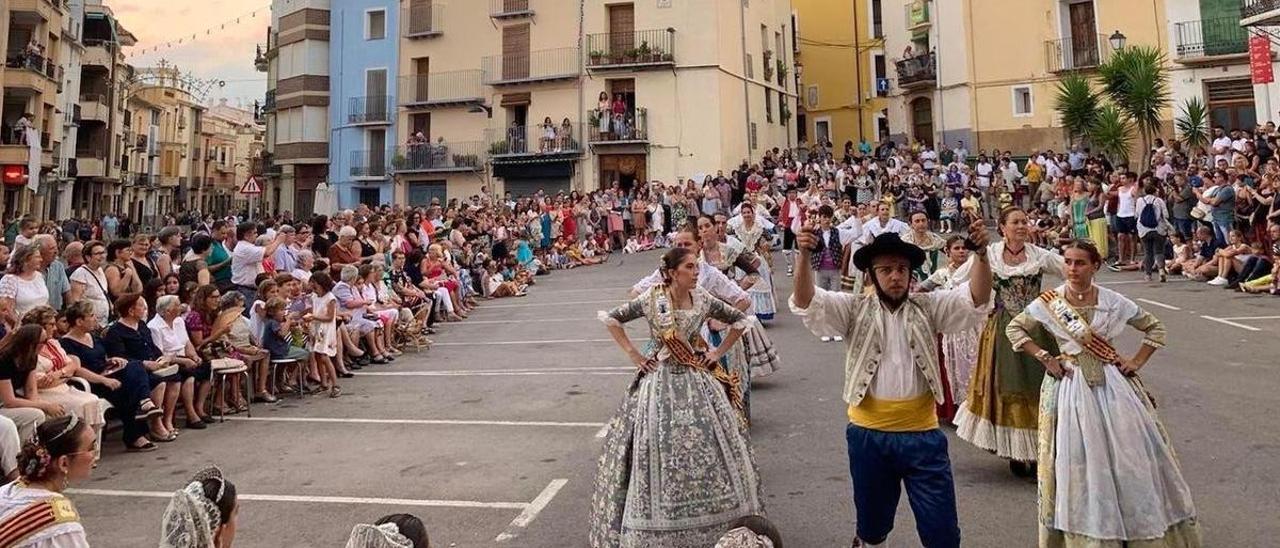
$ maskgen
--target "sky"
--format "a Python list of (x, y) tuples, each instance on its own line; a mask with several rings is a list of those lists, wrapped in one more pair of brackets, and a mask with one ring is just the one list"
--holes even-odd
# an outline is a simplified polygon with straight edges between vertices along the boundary
[[(261, 102), (266, 90), (266, 73), (256, 71), (254, 67), (255, 45), (265, 43), (270, 19), (269, 0), (103, 0), (124, 27), (138, 38), (137, 45), (125, 49), (126, 55), (170, 42), (174, 45), (157, 51), (128, 57), (126, 61), (137, 67), (152, 66), (161, 59), (174, 63), (184, 72), (189, 72), (202, 79), (217, 79), (225, 82), (225, 86), (211, 86), (207, 103), (216, 105), (219, 98), (226, 98), (231, 105), (241, 103), (251, 108), (253, 100)], [(193, 34), (197, 35), (194, 42), (190, 40)], [(249, 15), (257, 9), (256, 17)], [(181, 38), (182, 44), (175, 43)]]

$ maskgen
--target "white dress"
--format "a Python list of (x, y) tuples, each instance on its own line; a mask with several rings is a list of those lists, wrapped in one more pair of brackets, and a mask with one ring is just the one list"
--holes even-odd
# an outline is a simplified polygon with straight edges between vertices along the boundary
[[(327, 321), (313, 320), (311, 324), (311, 338), (309, 350), (332, 357), (337, 356), (338, 346), (336, 327), (336, 316)], [(331, 291), (322, 296), (311, 296), (312, 315), (326, 314), (329, 310), (329, 306), (332, 302), (335, 315), (337, 310), (336, 298)]]
[(32, 280), (27, 280), (16, 274), (9, 274), (0, 279), (0, 298), (11, 298), (15, 300), (14, 315), (20, 321), (27, 312), (39, 306), (45, 306), (49, 304), (49, 292), (43, 275), (39, 272), (35, 272)]
[(9, 518), (37, 503), (44, 501), (55, 500), (54, 508), (62, 510), (54, 512), (55, 518), (54, 524), (39, 530), (14, 544), (9, 544), (7, 548), (89, 548), (85, 530), (70, 499), (58, 493), (39, 488), (20, 485), (17, 481), (0, 486), (0, 524), (5, 524)]

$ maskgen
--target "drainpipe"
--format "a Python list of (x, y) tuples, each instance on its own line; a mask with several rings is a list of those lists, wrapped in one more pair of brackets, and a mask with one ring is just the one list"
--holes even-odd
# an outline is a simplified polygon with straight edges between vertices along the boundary
[(851, 0), (852, 5), (854, 34), (853, 43), (856, 88), (856, 97), (854, 103), (857, 111), (858, 129), (858, 135), (860, 141), (865, 139), (864, 126), (864, 112), (863, 114), (864, 100), (862, 81), (863, 75), (861, 67), (862, 55), (862, 51), (858, 42), (859, 33), (861, 32), (858, 14), (858, 5), (861, 0)]
[(743, 72), (741, 76), (743, 83), (745, 114), (745, 123), (744, 130), (747, 135), (748, 141), (746, 156), (749, 161), (751, 158), (751, 135), (750, 131), (751, 123), (751, 113), (749, 87), (750, 83), (746, 76), (747, 70), (747, 45), (745, 19), (746, 4), (746, 0), (739, 0), (742, 58), (744, 63)]
[[(579, 139), (586, 142), (588, 129), (583, 121), (587, 119), (586, 110), (584, 84), (582, 78), (584, 71), (583, 57), (585, 53), (583, 50), (585, 26), (585, 0), (579, 0), (579, 14), (577, 38), (578, 56), (578, 83), (577, 87), (579, 106)], [(578, 169), (576, 174), (580, 184), (576, 185), (579, 190), (586, 190), (585, 173), (583, 169)], [(495, 194), (490, 182), (485, 184), (491, 195)], [(587, 145), (586, 161), (590, 161), (591, 154), (589, 145)]]
[[(938, 146), (945, 146), (945, 123), (946, 125), (943, 91), (943, 86), (941, 70), (942, 64), (940, 60), (942, 50), (935, 45), (933, 48), (933, 52), (935, 68), (935, 80), (936, 102), (938, 106), (939, 134), (940, 138), (934, 143), (935, 153)], [(930, 31), (935, 33), (938, 39), (935, 43), (940, 43), (941, 27), (938, 17), (938, 10), (935, 9), (930, 12), (932, 17)], [(933, 7), (937, 7), (939, 3), (935, 2)]]

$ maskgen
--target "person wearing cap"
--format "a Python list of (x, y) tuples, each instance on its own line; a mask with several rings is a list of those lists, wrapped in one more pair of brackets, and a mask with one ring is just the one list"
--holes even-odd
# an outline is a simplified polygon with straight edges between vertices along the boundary
[(948, 290), (910, 294), (911, 272), (923, 264), (926, 254), (917, 246), (904, 242), (897, 232), (883, 232), (854, 253), (854, 265), (869, 276), (875, 290), (873, 294), (835, 292), (816, 287), (809, 256), (819, 237), (807, 226), (796, 238), (801, 257), (796, 262), (795, 288), (789, 304), (810, 331), (819, 336), (844, 336), (847, 345), (843, 393), (849, 419), (846, 436), (856, 513), (857, 533), (852, 546), (877, 546), (884, 543), (892, 529), (903, 483), (912, 507), (921, 544), (930, 548), (960, 546), (960, 535), (946, 435), (939, 429), (935, 405), (945, 402), (936, 344), (937, 334), (959, 332), (980, 324), (985, 319), (992, 290), (992, 275), (984, 253), (989, 237), (981, 220), (970, 225), (969, 244), (978, 251), (969, 282)]

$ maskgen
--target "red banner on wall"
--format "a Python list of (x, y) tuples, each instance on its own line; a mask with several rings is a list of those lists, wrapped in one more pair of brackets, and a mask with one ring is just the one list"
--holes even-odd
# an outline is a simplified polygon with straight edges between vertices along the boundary
[(1274, 81), (1274, 76), (1271, 53), (1271, 43), (1269, 38), (1265, 36), (1250, 36), (1249, 41), (1249, 56), (1252, 84), (1268, 84)]

